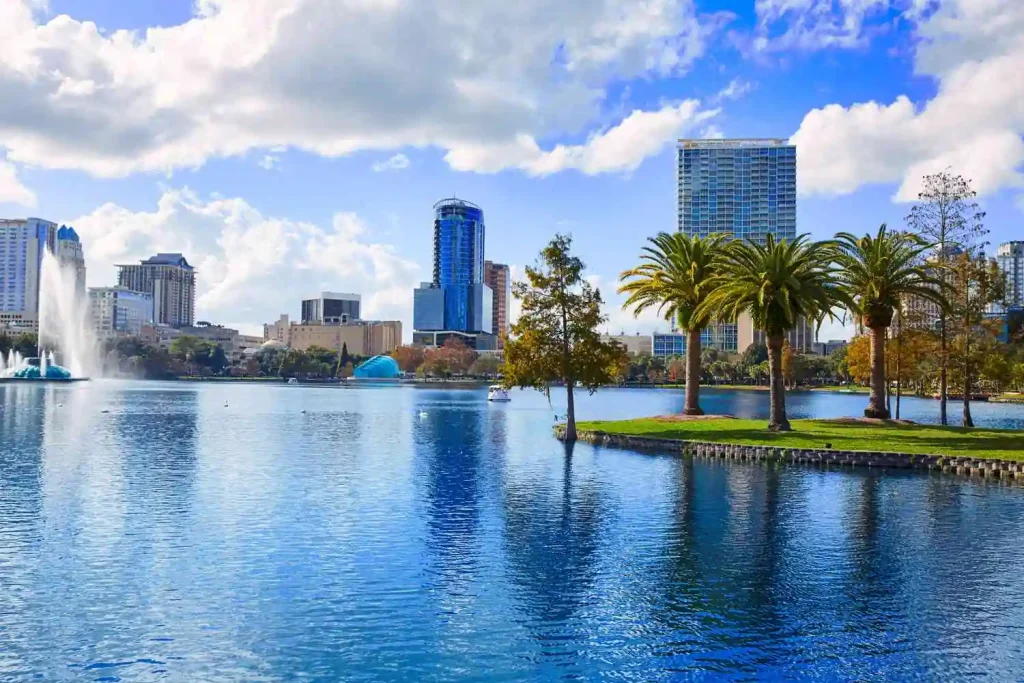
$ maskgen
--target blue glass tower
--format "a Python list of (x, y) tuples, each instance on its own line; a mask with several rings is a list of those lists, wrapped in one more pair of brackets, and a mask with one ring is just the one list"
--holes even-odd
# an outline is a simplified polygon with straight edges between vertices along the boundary
[(462, 199), (450, 198), (435, 203), (433, 273), (433, 279), (415, 292), (414, 329), (422, 331), (434, 331), (441, 330), (468, 333), (491, 333), (493, 294), (484, 281), (485, 224), (482, 208)]

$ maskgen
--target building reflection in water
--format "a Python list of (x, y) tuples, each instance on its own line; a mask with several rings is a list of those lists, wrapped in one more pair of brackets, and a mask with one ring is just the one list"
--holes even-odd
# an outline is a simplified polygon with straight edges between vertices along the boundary
[(413, 437), (418, 469), (423, 477), (423, 497), (425, 505), (426, 541), (434, 587), (442, 589), (448, 600), (458, 601), (463, 599), (479, 568), (480, 543), (478, 537), (481, 512), (481, 482), (485, 445), (483, 420), (486, 406), (456, 392), (444, 395), (443, 405), (435, 401), (433, 392), (423, 391), (416, 394), (415, 410), (417, 417), (413, 424)]

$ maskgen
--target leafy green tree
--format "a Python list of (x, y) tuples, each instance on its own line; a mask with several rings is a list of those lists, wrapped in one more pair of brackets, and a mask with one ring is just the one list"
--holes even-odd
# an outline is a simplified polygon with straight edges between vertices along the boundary
[(172, 341), (169, 347), (170, 355), (177, 360), (181, 361), (187, 365), (189, 374), (196, 374), (196, 356), (199, 351), (201, 340), (197, 337), (189, 335), (180, 335)]
[(13, 340), (12, 348), (23, 357), (32, 357), (38, 355), (38, 337), (35, 333), (27, 332), (22, 332), (15, 336)]
[(788, 431), (792, 428), (786, 416), (782, 366), (782, 350), (785, 334), (796, 325), (801, 318), (818, 319), (831, 314), (833, 307), (847, 299), (835, 281), (834, 243), (808, 241), (805, 234), (792, 241), (776, 241), (773, 235), (769, 234), (764, 245), (739, 240), (729, 243), (719, 274), (713, 279), (714, 289), (698, 309), (698, 314), (713, 315), (723, 320), (734, 320), (744, 313), (749, 314), (756, 328), (764, 331), (767, 338), (768, 360), (770, 371), (770, 415), (768, 429), (775, 431)]
[(194, 350), (194, 362), (212, 374), (220, 374), (229, 364), (225, 351), (220, 345), (206, 340), (201, 340)]
[(923, 265), (922, 254), (931, 246), (917, 235), (905, 232), (890, 232), (883, 223), (874, 236), (869, 234), (861, 237), (845, 232), (835, 235), (840, 247), (836, 257), (839, 265), (838, 279), (849, 301), (849, 308), (869, 330), (871, 371), (869, 402), (864, 414), (870, 418), (888, 419), (890, 415), (887, 405), (886, 341), (888, 329), (892, 324), (896, 310), (901, 307), (901, 302), (911, 297), (933, 302), (943, 308), (948, 308), (946, 297), (946, 282)]
[(343, 343), (340, 356), (338, 362), (340, 367), (344, 367), (352, 363), (352, 358), (348, 350), (346, 341)]
[(712, 280), (717, 273), (722, 260), (724, 235), (694, 236), (679, 232), (671, 233), (663, 232), (648, 240), (650, 244), (642, 250), (641, 265), (621, 273), (619, 292), (629, 295), (622, 307), (627, 309), (632, 308), (636, 316), (648, 308), (655, 308), (667, 320), (676, 320), (680, 328), (686, 332), (686, 378), (684, 415), (700, 415), (704, 413), (699, 404), (699, 394), (701, 370), (701, 333), (711, 322), (710, 311), (698, 312), (712, 290)]
[(558, 234), (542, 251), (538, 265), (526, 268), (527, 282), (516, 282), (513, 295), (521, 302), (521, 313), (505, 346), (504, 385), (536, 388), (549, 393), (551, 382), (563, 382), (567, 391), (566, 442), (576, 441), (574, 389), (577, 382), (592, 393), (603, 384), (610, 383), (626, 355), (625, 349), (618, 344), (602, 342), (598, 327), (607, 320), (601, 313), (602, 296), (583, 277), (584, 263), (571, 253), (571, 237)]
[(950, 330), (954, 336), (953, 359), (957, 361), (963, 404), (962, 420), (965, 427), (974, 427), (970, 409), (970, 403), (978, 373), (980, 344), (985, 336), (995, 338), (984, 324), (984, 311), (993, 303), (1002, 302), (1005, 297), (1005, 279), (997, 264), (989, 261), (983, 256), (974, 256), (968, 251), (956, 257), (951, 264), (952, 286), (950, 299), (951, 323)]
[(759, 364), (768, 360), (768, 352), (766, 344), (762, 343), (752, 343), (743, 352), (741, 361), (742, 365), (748, 367)]
[(469, 374), (479, 377), (490, 377), (498, 374), (501, 364), (499, 358), (493, 354), (480, 354), (469, 369)]

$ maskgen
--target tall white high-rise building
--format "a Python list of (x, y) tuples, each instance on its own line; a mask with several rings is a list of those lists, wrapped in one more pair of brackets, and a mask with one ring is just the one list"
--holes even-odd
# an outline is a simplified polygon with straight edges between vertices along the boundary
[(85, 270), (83, 249), (75, 229), (31, 216), (25, 219), (0, 219), (0, 325), (31, 330), (38, 330), (42, 258), (46, 250), (50, 250), (63, 265), (73, 267), (76, 274), (75, 282), (76, 294), (81, 297), (85, 297)]
[[(770, 233), (778, 239), (794, 239), (796, 234), (796, 148), (782, 139), (682, 139), (678, 145), (678, 230), (687, 234), (705, 236), (718, 232), (763, 244)], [(715, 325), (714, 345), (730, 353), (741, 352), (752, 343), (763, 343), (763, 336), (746, 320), (741, 319), (736, 323)], [(814, 330), (808, 321), (801, 322), (789, 335), (790, 345), (796, 350), (810, 352), (814, 341)]]

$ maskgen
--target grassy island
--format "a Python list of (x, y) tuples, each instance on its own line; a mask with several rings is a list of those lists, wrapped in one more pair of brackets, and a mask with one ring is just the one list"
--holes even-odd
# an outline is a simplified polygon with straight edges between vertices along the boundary
[(789, 448), (822, 449), (829, 443), (834, 450), (966, 457), (1024, 461), (1024, 435), (1021, 431), (934, 426), (888, 421), (838, 420), (793, 420), (791, 432), (770, 432), (765, 429), (765, 421), (726, 418), (697, 419), (685, 420), (655, 417), (623, 421), (596, 421), (579, 423), (578, 430), (619, 435), (686, 441)]

